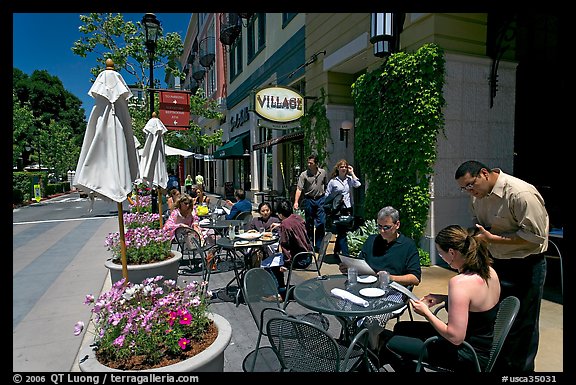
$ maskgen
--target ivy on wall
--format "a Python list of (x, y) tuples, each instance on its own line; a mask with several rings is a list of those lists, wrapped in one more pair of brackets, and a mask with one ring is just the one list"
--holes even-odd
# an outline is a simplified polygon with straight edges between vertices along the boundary
[(300, 119), (300, 124), (304, 133), (304, 149), (306, 157), (311, 154), (316, 154), (318, 157), (318, 163), (320, 167), (326, 167), (325, 162), (327, 158), (327, 143), (332, 140), (330, 132), (330, 122), (327, 116), (325, 104), (325, 89), (320, 88), (321, 96), (316, 99), (311, 103), (306, 112)]
[(352, 86), (352, 95), (354, 100), (356, 120), (355, 141), (355, 159), (363, 171), (367, 186), (364, 210), (366, 219), (375, 218), (378, 211), (385, 206), (392, 206), (400, 211), (402, 226), (402, 232), (416, 241), (424, 234), (430, 201), (429, 190), (429, 180), (436, 158), (437, 134), (444, 129), (443, 108), (445, 104), (442, 91), (444, 83), (445, 63), (443, 50), (435, 44), (426, 44), (413, 53), (401, 52), (391, 55), (383, 65), (377, 69), (360, 76)]

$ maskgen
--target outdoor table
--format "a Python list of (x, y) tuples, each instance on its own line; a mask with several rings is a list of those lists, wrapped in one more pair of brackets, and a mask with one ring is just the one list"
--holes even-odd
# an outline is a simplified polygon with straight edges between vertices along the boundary
[[(402, 307), (406, 301), (405, 295), (396, 290), (391, 287), (387, 288), (386, 294), (380, 297), (365, 297), (358, 292), (363, 288), (378, 287), (378, 281), (371, 283), (363, 283), (359, 282), (350, 286), (347, 281), (347, 277), (343, 275), (327, 275), (320, 277), (316, 277), (305, 281), (295, 286), (293, 294), (296, 301), (301, 305), (307, 308), (320, 313), (334, 315), (342, 325), (345, 340), (350, 341), (356, 333), (358, 328), (357, 321), (366, 316), (381, 314), (392, 312)], [(365, 300), (369, 303), (367, 308), (347, 300), (342, 299), (331, 294), (332, 288), (340, 288)]]
[[(232, 267), (234, 271), (234, 276), (227, 284), (222, 293), (228, 296), (231, 291), (235, 291), (234, 300), (237, 306), (240, 304), (240, 298), (242, 287), (243, 278), (248, 266), (246, 259), (250, 254), (248, 249), (269, 245), (278, 242), (278, 238), (274, 237), (266, 240), (258, 239), (251, 241), (245, 241), (237, 237), (233, 240), (223, 236), (216, 240), (216, 245), (227, 252), (227, 256), (232, 262)], [(234, 290), (231, 289), (231, 285), (236, 282), (238, 287)], [(242, 258), (242, 261), (238, 261), (238, 258)], [(220, 298), (224, 300), (228, 300), (228, 298)]]
[(212, 229), (221, 237), (227, 236), (227, 230), (230, 226), (234, 227), (235, 226), (243, 226), (245, 223), (241, 220), (219, 220), (214, 223), (210, 222), (200, 224), (201, 227), (205, 228)]

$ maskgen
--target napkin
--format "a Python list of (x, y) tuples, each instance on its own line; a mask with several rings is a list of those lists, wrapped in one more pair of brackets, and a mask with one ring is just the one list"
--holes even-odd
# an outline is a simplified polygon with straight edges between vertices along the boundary
[(335, 296), (343, 299), (348, 300), (356, 304), (364, 307), (368, 307), (369, 305), (368, 301), (365, 300), (359, 297), (344, 290), (338, 288), (334, 288), (331, 290), (331, 294)]
[(200, 220), (199, 223), (201, 225), (211, 224), (210, 223), (210, 219), (205, 218), (205, 219)]

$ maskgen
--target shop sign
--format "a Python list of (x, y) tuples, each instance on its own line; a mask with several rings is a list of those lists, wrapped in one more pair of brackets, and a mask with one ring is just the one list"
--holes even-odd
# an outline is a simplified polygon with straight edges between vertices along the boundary
[(290, 122), (298, 119), (303, 115), (304, 111), (303, 96), (291, 89), (286, 87), (275, 86), (261, 89), (255, 95), (255, 112), (260, 116), (268, 120), (276, 122)]
[(231, 116), (230, 121), (230, 131), (233, 131), (235, 128), (239, 128), (241, 126), (250, 119), (248, 107), (243, 107), (239, 112), (234, 115)]

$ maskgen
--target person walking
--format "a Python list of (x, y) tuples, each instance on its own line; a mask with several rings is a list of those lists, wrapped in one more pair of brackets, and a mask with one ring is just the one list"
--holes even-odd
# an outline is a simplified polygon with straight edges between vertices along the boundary
[[(425, 339), (439, 334), (443, 339), (427, 348), (429, 361), (438, 366), (458, 371), (474, 371), (473, 359), (469, 350), (463, 348), (462, 342), (466, 341), (472, 345), (479, 360), (481, 368), (485, 368), (489, 358), (493, 337), (495, 320), (499, 309), (500, 285), (498, 274), (492, 266), (492, 260), (485, 241), (474, 236), (474, 229), (467, 230), (457, 225), (449, 225), (440, 231), (435, 238), (436, 250), (451, 268), (458, 270), (458, 274), (449, 279), (447, 295), (429, 293), (418, 301), (410, 299), (410, 303), (416, 313), (424, 317), (426, 321), (400, 321), (394, 325), (393, 335), (386, 345), (387, 350), (402, 358), (403, 368), (414, 372), (413, 359), (417, 358)], [(445, 301), (448, 315), (446, 323), (435, 315), (430, 308)], [(406, 336), (401, 339), (396, 336)]]
[(202, 188), (203, 191), (205, 189), (204, 182), (204, 177), (199, 173), (198, 173), (195, 178), (195, 182), (198, 187)]
[[(336, 164), (330, 176), (330, 180), (325, 191), (325, 198), (338, 194), (342, 194), (342, 206), (338, 213), (341, 216), (352, 216), (353, 207), (353, 201), (351, 192), (353, 188), (361, 187), (361, 183), (354, 173), (354, 169), (345, 159), (341, 159)], [(338, 255), (340, 253), (345, 255), (349, 255), (349, 251), (346, 237), (347, 231), (347, 226), (343, 225), (334, 225), (337, 235), (334, 250), (334, 254)]]
[(494, 268), (500, 277), (502, 298), (512, 295), (520, 299), (521, 306), (517, 318), (504, 345), (498, 365), (502, 365), (501, 370), (528, 372), (534, 371), (539, 339), (539, 318), (546, 273), (546, 262), (544, 254), (548, 246), (549, 218), (543, 198), (534, 186), (516, 177), (507, 174), (498, 168), (491, 169), (479, 161), (470, 160), (461, 164), (455, 172), (455, 179), (462, 192), (471, 194), (472, 221), (478, 229), (477, 237), (488, 242), (488, 248), (494, 260)]
[(307, 169), (299, 175), (297, 185), (293, 207), (294, 210), (298, 210), (301, 197), (303, 198), (302, 203), (304, 211), (306, 230), (309, 238), (314, 244), (315, 251), (318, 252), (325, 233), (325, 213), (323, 208), (325, 196), (325, 190), (328, 183), (328, 177), (327, 172), (318, 166), (318, 157), (315, 155), (310, 155), (307, 160)]
[(188, 174), (185, 180), (185, 189), (186, 193), (190, 195), (192, 194), (193, 184), (194, 182), (190, 174)]

